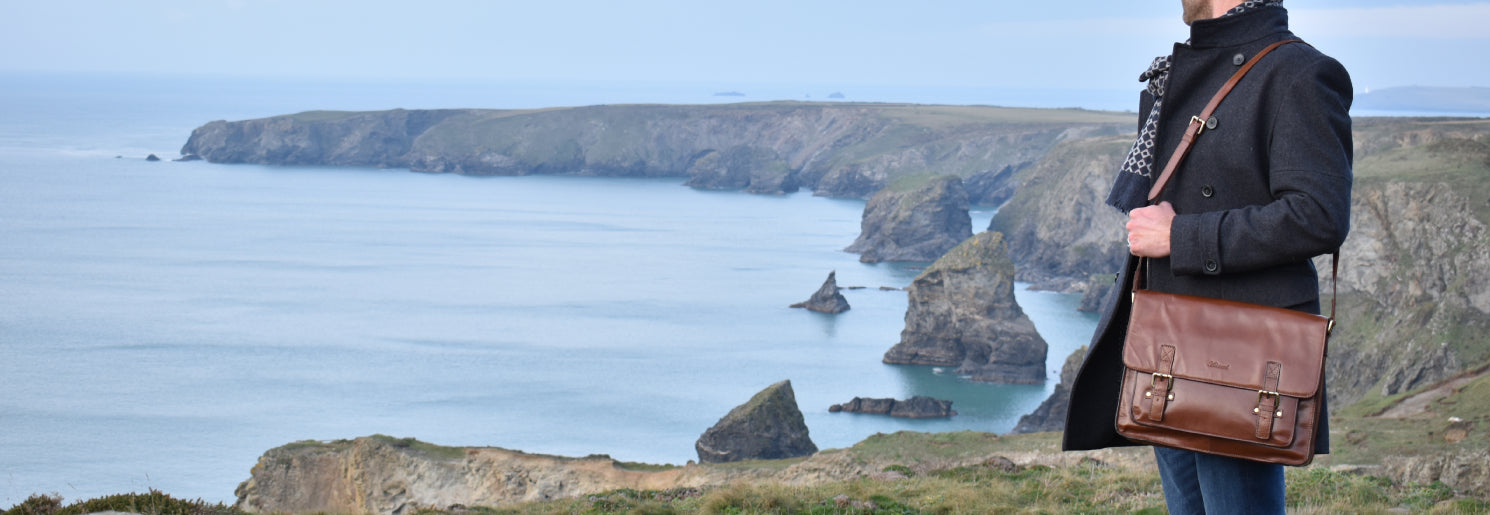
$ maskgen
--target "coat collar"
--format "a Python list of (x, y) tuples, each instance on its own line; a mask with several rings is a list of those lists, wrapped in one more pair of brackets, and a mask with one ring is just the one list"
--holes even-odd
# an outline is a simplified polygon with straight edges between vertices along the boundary
[(1288, 33), (1288, 15), (1286, 9), (1281, 6), (1273, 6), (1253, 10), (1230, 16), (1192, 22), (1191, 31), (1190, 46), (1197, 49), (1227, 47), (1242, 45), (1272, 34)]

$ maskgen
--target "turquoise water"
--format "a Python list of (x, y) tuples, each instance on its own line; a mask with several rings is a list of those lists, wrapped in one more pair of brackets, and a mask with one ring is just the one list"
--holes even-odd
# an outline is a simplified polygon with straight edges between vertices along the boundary
[[(450, 445), (495, 446), (562, 455), (605, 453), (626, 461), (681, 463), (694, 458), (693, 441), (722, 415), (770, 383), (790, 378), (814, 440), (822, 448), (845, 447), (879, 431), (1007, 430), (1048, 395), (1065, 355), (1088, 340), (1095, 317), (1075, 312), (1075, 296), (1018, 290), (1019, 300), (1051, 345), (1048, 385), (979, 385), (932, 367), (890, 366), (879, 361), (903, 328), (905, 293), (877, 288), (910, 284), (915, 264), (864, 264), (842, 250), (857, 236), (863, 202), (798, 194), (779, 196), (692, 190), (679, 180), (428, 175), (392, 170), (144, 162), (146, 152), (172, 158), (192, 128), (208, 120), (262, 116), (314, 108), (381, 109), (399, 98), (398, 90), (335, 96), (298, 88), (233, 86), (231, 81), (200, 83), (37, 79), (0, 85), (0, 392), (0, 509), (36, 493), (57, 492), (70, 499), (156, 487), (177, 496), (229, 502), (260, 454), (270, 448), (301, 439), (338, 439), (380, 433)], [(905, 398), (916, 394), (951, 399), (960, 415), (946, 421), (827, 413), (827, 406), (861, 396)], [(809, 296), (834, 269), (848, 299), (854, 309), (836, 317), (786, 307)], [(985, 228), (992, 211), (979, 209), (973, 226)]]

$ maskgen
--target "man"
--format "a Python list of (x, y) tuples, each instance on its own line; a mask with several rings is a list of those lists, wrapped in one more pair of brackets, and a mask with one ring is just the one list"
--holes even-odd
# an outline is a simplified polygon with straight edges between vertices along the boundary
[[(1139, 135), (1107, 201), (1130, 215), (1127, 227), (1130, 256), (1117, 284), (1129, 289), (1139, 256), (1149, 258), (1145, 275), (1148, 289), (1319, 312), (1318, 279), (1310, 258), (1337, 250), (1348, 234), (1352, 150), (1349, 110), (1353, 91), (1347, 71), (1336, 61), (1305, 44), (1285, 44), (1261, 59), (1219, 106), (1156, 205), (1147, 206), (1147, 193), (1191, 120), (1239, 67), (1272, 42), (1295, 39), (1280, 0), (1181, 0), (1191, 40), (1174, 46), (1172, 55), (1159, 58), (1139, 79), (1148, 83), (1141, 95)], [(1284, 513), (1284, 494), (1281, 466), (1156, 447), (1155, 452), (1170, 513)], [(1114, 419), (1121, 379), (1121, 351), (1132, 301), (1126, 291), (1105, 308), (1089, 352), (1073, 384), (1063, 448), (1082, 450), (1135, 444), (1115, 434)], [(1318, 453), (1329, 452), (1327, 420), (1323, 414), (1316, 438)]]

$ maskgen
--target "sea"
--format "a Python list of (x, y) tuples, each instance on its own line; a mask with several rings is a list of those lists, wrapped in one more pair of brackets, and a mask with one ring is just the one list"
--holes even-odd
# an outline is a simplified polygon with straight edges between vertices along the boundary
[[(452, 446), (491, 446), (565, 456), (608, 455), (623, 461), (681, 464), (696, 458), (693, 442), (727, 412), (774, 382), (790, 380), (812, 438), (820, 448), (845, 448), (872, 435), (905, 430), (1007, 432), (1051, 393), (1065, 358), (1092, 336), (1096, 315), (1076, 311), (1078, 296), (1016, 288), (1016, 298), (1049, 345), (1047, 382), (1035, 385), (979, 384), (941, 367), (887, 365), (880, 361), (904, 328), (907, 286), (927, 263), (863, 263), (843, 249), (857, 237), (864, 201), (795, 194), (763, 195), (685, 188), (683, 179), (629, 179), (562, 176), (476, 177), (366, 168), (233, 165), (173, 161), (192, 129), (214, 119), (238, 120), (320, 109), (517, 108), (628, 103), (710, 103), (774, 100), (836, 100), (1126, 109), (1133, 92), (891, 87), (840, 90), (821, 86), (511, 81), (503, 82), (348, 81), (184, 75), (0, 73), (0, 510), (36, 494), (59, 494), (69, 501), (154, 488), (182, 498), (232, 503), (235, 489), (266, 450), (295, 441), (348, 439), (378, 433)], [(857, 396), (908, 398), (917, 394), (952, 400), (957, 417), (914, 420), (827, 411)], [(853, 309), (831, 316), (787, 307), (810, 296), (833, 271)], [(974, 229), (986, 228), (996, 208), (974, 206)]]

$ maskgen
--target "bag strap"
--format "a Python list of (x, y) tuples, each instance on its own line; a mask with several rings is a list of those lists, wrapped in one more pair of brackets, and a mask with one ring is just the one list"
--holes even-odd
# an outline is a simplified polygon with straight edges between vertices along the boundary
[[(1204, 130), (1207, 122), (1221, 103), (1248, 72), (1265, 56), (1277, 48), (1287, 44), (1296, 43), (1308, 44), (1300, 39), (1277, 41), (1266, 47), (1250, 59), (1229, 78), (1205, 106), (1199, 115), (1192, 116), (1179, 144), (1171, 155), (1159, 177), (1155, 181), (1148, 195), (1149, 204), (1153, 204), (1188, 154), (1195, 140)], [(1336, 314), (1338, 290), (1338, 278), (1339, 248), (1332, 253), (1332, 288), (1331, 307), (1328, 328), (1332, 331)], [(1145, 258), (1141, 258), (1139, 266), (1134, 272), (1133, 290), (1139, 289)]]
[(1151, 204), (1156, 200), (1176, 170), (1187, 155), (1195, 139), (1206, 127), (1207, 122), (1222, 101), (1261, 58), (1280, 46), (1292, 43), (1305, 43), (1301, 40), (1284, 40), (1272, 44), (1262, 50), (1236, 71), (1211, 99), (1199, 115), (1193, 116), (1180, 142), (1167, 162), (1161, 174), (1152, 186), (1147, 199)]

